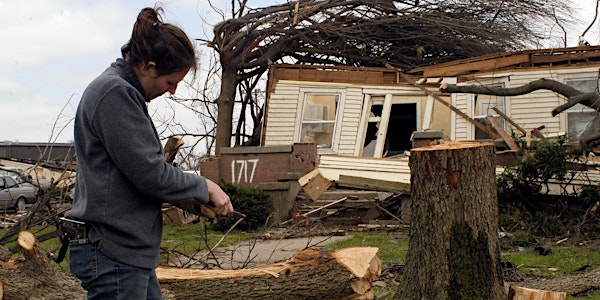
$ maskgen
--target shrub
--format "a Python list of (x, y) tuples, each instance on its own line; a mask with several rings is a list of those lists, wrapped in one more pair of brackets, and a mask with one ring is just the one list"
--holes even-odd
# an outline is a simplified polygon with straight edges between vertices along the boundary
[[(224, 191), (230, 196), (232, 204), (235, 210), (246, 215), (246, 218), (235, 227), (239, 230), (253, 230), (265, 225), (267, 219), (273, 210), (271, 198), (269, 194), (257, 188), (247, 186), (237, 185), (226, 182), (221, 182), (220, 185)], [(218, 217), (217, 222), (212, 225), (212, 229), (219, 231), (227, 231), (233, 224), (239, 220), (240, 216), (235, 213), (225, 217)]]

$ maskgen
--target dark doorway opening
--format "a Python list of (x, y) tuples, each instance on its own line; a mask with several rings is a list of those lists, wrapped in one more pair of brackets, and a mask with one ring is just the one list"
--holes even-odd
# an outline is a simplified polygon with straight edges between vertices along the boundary
[(410, 150), (412, 147), (411, 137), (413, 132), (417, 130), (417, 103), (399, 104), (392, 104), (389, 122), (387, 130), (386, 139), (384, 150), (383, 157), (394, 156), (394, 155), (403, 154), (405, 150)]

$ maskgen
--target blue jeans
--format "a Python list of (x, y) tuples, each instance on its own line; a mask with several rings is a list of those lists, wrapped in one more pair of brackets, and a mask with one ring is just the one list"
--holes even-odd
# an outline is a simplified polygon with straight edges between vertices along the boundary
[(70, 243), (70, 270), (77, 278), (81, 280), (81, 285), (87, 292), (87, 299), (111, 299), (122, 300), (163, 299), (162, 294), (156, 274), (154, 269), (148, 269), (136, 267), (118, 262), (107, 257), (98, 250), (95, 244), (90, 243), (80, 244)]

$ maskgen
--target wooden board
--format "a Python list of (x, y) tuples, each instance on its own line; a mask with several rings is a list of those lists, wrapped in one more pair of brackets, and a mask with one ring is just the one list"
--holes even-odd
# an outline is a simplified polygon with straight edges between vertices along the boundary
[(309, 173), (298, 180), (299, 183), (312, 200), (317, 200), (332, 184), (332, 182), (324, 177), (317, 168)]

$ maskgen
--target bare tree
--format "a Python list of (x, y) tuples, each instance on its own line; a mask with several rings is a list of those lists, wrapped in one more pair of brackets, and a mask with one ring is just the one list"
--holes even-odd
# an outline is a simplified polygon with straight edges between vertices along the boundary
[[(358, 1), (352, 0), (327, 0), (291, 1), (284, 4), (255, 9), (249, 8), (247, 0), (231, 2), (231, 18), (223, 21), (214, 27), (214, 38), (206, 44), (218, 52), (221, 66), (221, 87), (216, 103), (218, 107), (216, 148), (230, 146), (233, 129), (232, 121), (238, 85), (248, 79), (263, 75), (271, 63), (287, 61), (304, 64), (339, 64), (357, 66), (383, 66), (387, 63), (399, 68), (404, 69), (497, 52), (521, 49), (541, 43), (548, 24), (566, 24), (570, 15), (569, 0), (526, 0), (520, 1), (490, 0), (486, 1), (452, 0), (395, 1), (383, 0)], [(251, 99), (238, 95), (244, 101)]]

